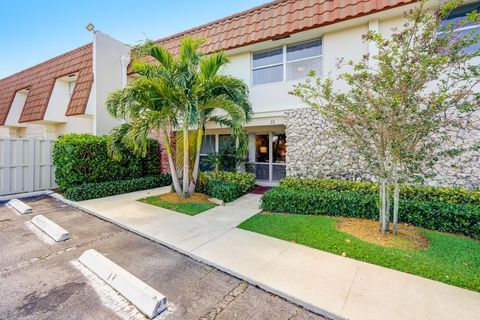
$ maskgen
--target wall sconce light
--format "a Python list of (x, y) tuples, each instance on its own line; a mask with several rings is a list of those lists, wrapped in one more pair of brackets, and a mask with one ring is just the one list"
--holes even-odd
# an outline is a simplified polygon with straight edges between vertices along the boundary
[(267, 147), (263, 146), (264, 147), (260, 147), (260, 153), (264, 153), (263, 154), (267, 153)]

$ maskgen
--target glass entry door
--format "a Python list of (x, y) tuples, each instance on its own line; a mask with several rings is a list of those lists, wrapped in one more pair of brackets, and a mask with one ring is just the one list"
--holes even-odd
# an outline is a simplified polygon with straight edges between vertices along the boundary
[(275, 181), (283, 179), (286, 175), (286, 137), (285, 133), (272, 133), (272, 176), (271, 180)]
[(246, 165), (246, 170), (255, 173), (258, 180), (277, 181), (285, 177), (286, 175), (286, 137), (285, 133), (267, 132), (269, 133), (263, 133), (251, 134), (249, 141), (250, 147), (249, 161)]
[(269, 180), (269, 165), (270, 153), (269, 134), (257, 134), (255, 138), (255, 171), (257, 179), (262, 180)]

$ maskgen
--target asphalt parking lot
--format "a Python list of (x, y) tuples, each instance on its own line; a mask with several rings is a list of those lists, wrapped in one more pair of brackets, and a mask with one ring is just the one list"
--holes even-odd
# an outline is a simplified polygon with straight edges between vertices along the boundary
[[(33, 208), (33, 214), (20, 216), (4, 205), (0, 205), (0, 319), (142, 319), (143, 317), (136, 309), (75, 260), (87, 249), (95, 249), (166, 296), (169, 304), (168, 311), (156, 318), (163, 319), (293, 319), (319, 319), (323, 318), (270, 293), (156, 243), (78, 210), (50, 197), (23, 200)], [(35, 214), (42, 214), (70, 232), (70, 240), (55, 244), (29, 223)]]

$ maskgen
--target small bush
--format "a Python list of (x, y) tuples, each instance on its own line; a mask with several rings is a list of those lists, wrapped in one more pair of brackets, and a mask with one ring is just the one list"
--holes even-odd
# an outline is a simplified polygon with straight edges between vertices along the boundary
[[(400, 195), (402, 199), (425, 201), (435, 201), (446, 202), (456, 204), (464, 204), (480, 206), (480, 190), (469, 190), (465, 188), (451, 187), (414, 186), (410, 185), (402, 185), (400, 191)], [(322, 178), (312, 178), (308, 179), (294, 178), (286, 178), (280, 181), (281, 186), (293, 188), (309, 188), (325, 190), (340, 191), (353, 191), (362, 194), (374, 194), (378, 193), (378, 184), (372, 182), (368, 182), (348, 180), (338, 180)]]
[[(337, 216), (378, 219), (378, 196), (371, 194), (362, 194), (357, 192), (347, 191), (343, 192), (310, 188), (289, 188), (282, 186), (273, 188), (264, 194), (261, 200), (261, 208), (268, 211), (285, 212), (296, 214), (324, 214), (332, 216)], [(424, 228), (446, 232), (462, 234), (476, 238), (480, 238), (480, 208), (472, 206), (434, 201), (401, 200), (399, 210), (399, 220)]]
[(55, 166), (55, 175), (58, 186), (62, 190), (87, 183), (95, 183), (116, 180), (122, 180), (160, 174), (160, 160), (158, 150), (158, 143), (154, 140), (150, 140), (149, 145), (149, 152), (145, 158), (141, 158), (133, 155), (131, 151), (125, 149), (122, 159), (118, 161), (112, 159), (108, 152), (108, 136), (96, 136), (85, 134), (68, 134), (59, 138), (55, 143), (53, 149), (53, 162)]
[(207, 194), (212, 197), (222, 200), (225, 202), (231, 202), (239, 197), (244, 194), (243, 190), (241, 185), (237, 183), (217, 180), (209, 180), (207, 187)]
[(120, 180), (96, 183), (85, 183), (85, 184), (68, 188), (64, 194), (67, 199), (75, 201), (80, 201), (110, 196), (120, 194), (141, 190), (165, 186), (171, 184), (171, 176), (168, 174), (162, 174), (160, 175), (143, 177), (124, 180)]
[(200, 174), (198, 186), (199, 190), (205, 192), (208, 187), (209, 181), (220, 181), (238, 184), (240, 187), (242, 193), (246, 193), (250, 191), (254, 188), (256, 178), (254, 174), (250, 173), (235, 172), (223, 171), (207, 171)]

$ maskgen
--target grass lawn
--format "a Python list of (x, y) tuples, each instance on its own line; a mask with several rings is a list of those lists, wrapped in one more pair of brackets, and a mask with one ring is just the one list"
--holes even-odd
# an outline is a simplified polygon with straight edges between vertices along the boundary
[(421, 249), (406, 249), (382, 246), (361, 240), (347, 233), (337, 230), (338, 219), (326, 216), (311, 216), (287, 214), (275, 214), (258, 214), (243, 222), (239, 227), (243, 229), (285, 240), (294, 242), (325, 251), (340, 255), (343, 253), (348, 257), (409, 273), (480, 292), (480, 241), (418, 228), (419, 232), (428, 240), (428, 247)]
[(139, 201), (160, 207), (193, 216), (200, 213), (212, 208), (216, 206), (216, 205), (208, 201), (208, 197), (202, 194), (198, 194), (196, 193), (189, 198), (185, 199), (179, 198), (173, 193), (168, 193), (168, 194), (157, 196), (152, 196), (139, 200)]

